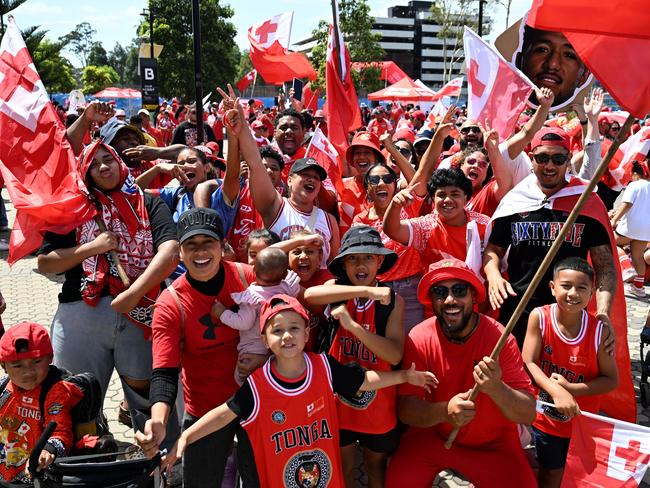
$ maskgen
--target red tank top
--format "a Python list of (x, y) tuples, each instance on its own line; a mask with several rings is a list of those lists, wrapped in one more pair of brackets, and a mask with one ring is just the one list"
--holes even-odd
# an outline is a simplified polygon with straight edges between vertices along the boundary
[[(397, 423), (396, 412), (396, 394), (397, 388), (395, 386), (372, 391), (360, 391), (353, 400), (339, 397), (337, 403), (338, 409), (339, 425), (343, 429), (372, 434), (383, 434), (393, 429)], [(390, 363), (378, 357), (371, 352), (356, 336), (339, 326), (329, 353), (342, 364), (355, 363), (368, 370), (383, 371), (391, 371), (392, 367)], [(369, 300), (363, 303), (358, 299), (352, 299), (347, 302), (347, 307), (353, 320), (371, 332), (377, 334), (375, 315), (375, 300)]]
[[(600, 373), (597, 360), (598, 347), (600, 343), (603, 325), (595, 316), (583, 311), (581, 327), (577, 336), (572, 339), (567, 338), (561, 331), (556, 316), (557, 304), (550, 304), (536, 309), (540, 317), (540, 326), (542, 338), (542, 345), (539, 362), (539, 366), (546, 375), (550, 377), (552, 373), (560, 373), (569, 383), (583, 383), (598, 377)], [(533, 425), (540, 430), (549, 434), (565, 438), (569, 438), (571, 434), (571, 421), (552, 407), (542, 406), (543, 413), (537, 413), (536, 419)], [(597, 412), (599, 408), (601, 395), (576, 397), (576, 401), (582, 411)], [(553, 399), (545, 391), (540, 389), (538, 398), (542, 401), (553, 403)]]
[(305, 352), (306, 370), (304, 384), (296, 389), (286, 389), (271, 376), (271, 358), (248, 378), (254, 401), (253, 412), (248, 419), (242, 419), (241, 424), (247, 432), (254, 450), (260, 485), (266, 488), (303, 487), (318, 488), (344, 488), (341, 466), (335, 396), (333, 391), (331, 371), (326, 356)]

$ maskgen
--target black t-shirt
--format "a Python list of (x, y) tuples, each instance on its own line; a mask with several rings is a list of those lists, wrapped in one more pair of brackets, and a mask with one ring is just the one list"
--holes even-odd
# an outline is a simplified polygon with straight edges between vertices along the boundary
[[(351, 399), (355, 396), (365, 379), (365, 370), (357, 364), (352, 363), (344, 365), (331, 356), (327, 355), (328, 362), (331, 368), (333, 392), (343, 397)], [(227, 403), (228, 407), (237, 415), (241, 418), (246, 419), (252, 414), (254, 406), (254, 401), (249, 382), (246, 380), (238, 391)], [(304, 377), (295, 382), (289, 382), (276, 376), (271, 368), (271, 373), (276, 381), (284, 388), (294, 390), (300, 388), (305, 381)]]
[[(177, 238), (177, 231), (169, 209), (159, 197), (145, 194), (144, 199), (145, 207), (149, 217), (155, 252), (162, 243)], [(60, 303), (68, 303), (78, 301), (82, 299), (80, 290), (83, 273), (82, 265), (80, 264), (64, 272), (65, 280), (58, 298)], [(75, 247), (77, 243), (76, 230), (66, 234), (46, 233), (38, 254), (47, 254), (55, 250)], [(106, 297), (109, 293), (108, 289), (104, 289), (101, 294)]]
[[(510, 215), (495, 220), (489, 242), (509, 250), (507, 261), (509, 281), (518, 295), (517, 301), (524, 293), (568, 216), (567, 212), (542, 208), (531, 212)], [(580, 215), (576, 221), (553, 261), (554, 264), (567, 257), (581, 257), (586, 259), (590, 248), (606, 244), (609, 245), (609, 235), (600, 222), (592, 218)], [(533, 296), (530, 304), (548, 304), (554, 301), (548, 284), (552, 277), (552, 264), (546, 272)]]
[[(183, 144), (192, 147), (198, 145), (197, 128), (196, 124), (192, 124), (188, 121), (184, 121), (177, 126), (173, 133), (171, 144)], [(204, 138), (205, 142), (217, 142), (213, 131), (211, 127), (204, 123)]]

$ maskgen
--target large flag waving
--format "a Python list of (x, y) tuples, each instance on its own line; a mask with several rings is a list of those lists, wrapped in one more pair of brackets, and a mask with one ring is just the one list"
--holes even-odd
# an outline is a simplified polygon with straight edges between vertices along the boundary
[[(650, 21), (647, 0), (634, 0), (599, 2), (594, 2), (587, 0), (534, 0), (527, 22), (531, 27), (562, 32), (578, 54), (580, 58), (619, 105), (638, 118), (643, 118), (650, 110), (650, 74), (647, 68), (650, 63), (650, 34), (647, 26)], [(580, 15), (573, 15), (579, 11)]]
[(634, 134), (622, 144), (617, 152), (623, 155), (619, 158), (613, 158), (608, 169), (614, 181), (611, 188), (616, 191), (622, 190), (631, 180), (631, 174), (632, 164), (634, 160), (643, 161), (650, 151), (650, 127), (642, 127), (641, 130)]
[(464, 76), (453, 79), (441, 88), (436, 94), (441, 97), (445, 96), (456, 97), (460, 96), (464, 79)]
[(491, 127), (497, 131), (501, 140), (507, 139), (511, 134), (523, 109), (534, 87), (532, 83), (525, 75), (505, 61), (494, 48), (489, 45), (470, 29), (465, 26), (464, 39), (464, 49), (467, 67), (468, 89), (468, 118), (482, 123), (487, 119), (490, 123)]
[(250, 58), (253, 65), (267, 83), (278, 84), (297, 78), (306, 78), (315, 79), (317, 74), (304, 54), (288, 51), (293, 12), (287, 12), (273, 17), (250, 27), (248, 31), (248, 37), (250, 44)]
[(17, 213), (10, 241), (9, 264), (14, 262), (38, 248), (42, 241), (42, 233), (48, 230), (66, 234), (94, 216), (95, 210), (89, 202), (86, 189), (77, 169), (77, 162), (66, 136), (65, 128), (56, 114), (34, 65), (17, 26), (10, 16), (5, 34), (0, 45), (0, 170)]
[[(326, 62), (326, 95), (327, 103), (326, 108), (329, 139), (336, 148), (341, 158), (345, 158), (345, 153), (348, 146), (348, 133), (361, 126), (361, 116), (355, 88), (352, 79), (349, 53), (343, 42), (343, 37), (338, 29), (331, 25), (330, 28)], [(335, 25), (338, 25), (338, 6), (335, 1)]]
[(573, 419), (571, 438), (561, 488), (625, 487), (639, 487), (650, 461), (650, 428), (589, 413), (584, 412)]

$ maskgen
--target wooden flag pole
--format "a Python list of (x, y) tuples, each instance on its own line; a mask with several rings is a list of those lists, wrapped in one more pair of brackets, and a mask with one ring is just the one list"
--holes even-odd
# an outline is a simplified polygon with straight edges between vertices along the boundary
[[(129, 279), (123, 267), (120, 262), (116, 251), (112, 249), (109, 253), (112, 260), (116, 268), (118, 274), (124, 286), (128, 288), (131, 284)], [(99, 215), (95, 217), (95, 221), (98, 227), (101, 232), (106, 232), (107, 229), (103, 221)], [(100, 213), (102, 208), (99, 208)]]
[[(515, 325), (519, 319), (532, 296), (577, 218), (582, 208), (590, 197), (598, 182), (607, 168), (611, 160), (621, 143), (621, 134), (626, 134), (635, 120), (633, 116), (629, 115), (616, 138), (612, 143), (608, 151), (566, 220), (556, 238), (553, 244), (550, 248), (512, 315), (499, 340), (495, 346), (490, 356), (492, 360), (497, 360), (499, 355)], [(446, 449), (450, 449), (461, 427), (455, 426), (444, 445)], [(474, 384), (468, 400), (473, 402), (478, 394), (478, 385)]]

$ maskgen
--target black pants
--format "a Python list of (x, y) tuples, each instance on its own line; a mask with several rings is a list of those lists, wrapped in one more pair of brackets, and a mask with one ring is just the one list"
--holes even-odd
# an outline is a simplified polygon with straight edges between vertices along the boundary
[[(188, 446), (183, 457), (183, 488), (203, 488), (210, 487), (221, 488), (226, 462), (231, 450), (235, 433), (238, 437), (238, 467), (244, 488), (258, 488), (259, 484), (254, 460), (253, 451), (245, 431), (239, 425), (239, 420), (237, 419), (218, 431), (208, 435)], [(187, 429), (199, 419), (186, 413), (183, 419), (183, 430)]]

